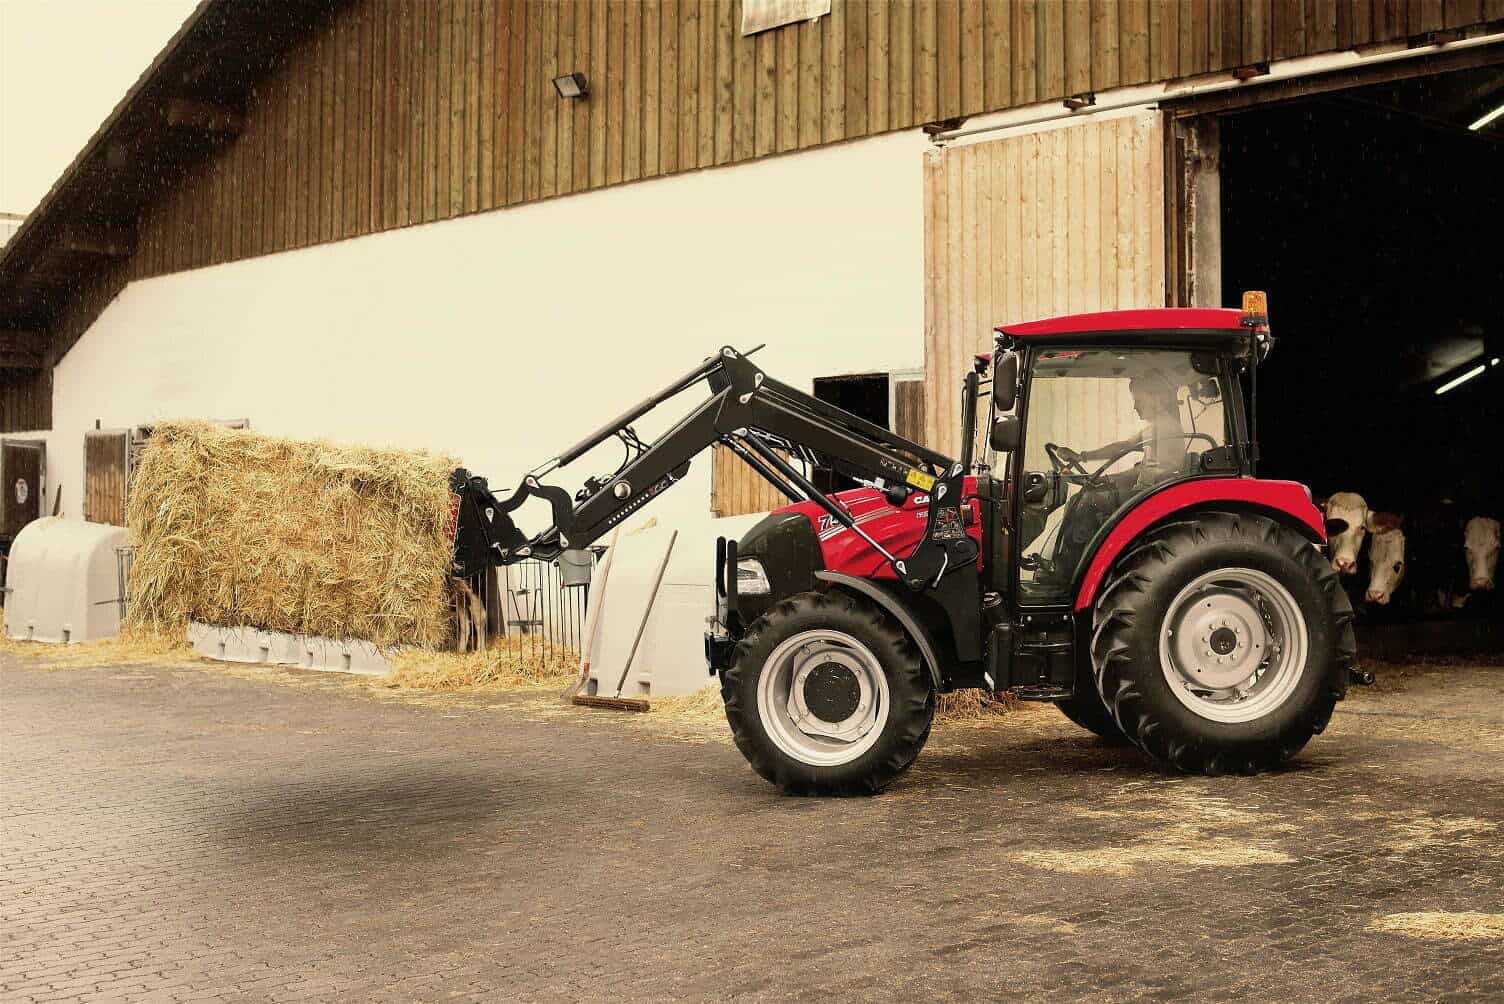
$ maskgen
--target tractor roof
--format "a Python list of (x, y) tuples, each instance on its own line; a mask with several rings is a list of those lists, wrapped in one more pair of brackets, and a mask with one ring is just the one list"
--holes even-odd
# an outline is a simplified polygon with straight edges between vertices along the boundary
[(1232, 333), (1247, 333), (1242, 312), (1237, 309), (1207, 308), (1161, 308), (1109, 311), (1071, 315), (997, 326), (996, 331), (1016, 338), (1025, 339), (1065, 336), (1101, 336), (1161, 332), (1177, 340), (1189, 335), (1206, 334), (1223, 341)]

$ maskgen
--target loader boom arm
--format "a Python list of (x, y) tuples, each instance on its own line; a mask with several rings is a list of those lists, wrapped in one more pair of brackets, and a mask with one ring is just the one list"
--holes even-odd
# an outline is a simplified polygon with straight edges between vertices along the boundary
[[(552, 559), (566, 549), (583, 549), (686, 475), (691, 458), (718, 443), (724, 444), (790, 500), (815, 502), (836, 521), (861, 536), (892, 565), (900, 578), (917, 588), (937, 581), (942, 574), (976, 560), (975, 543), (964, 533), (960, 508), (963, 467), (960, 463), (771, 378), (738, 351), (727, 346), (685, 375), (526, 475), (513, 493), (501, 501), (491, 494), (484, 479), (458, 469), (451, 479), (455, 528), (455, 574), (471, 575), (488, 565), (505, 565), (529, 558)], [(838, 501), (821, 492), (792, 461), (816, 460), (865, 478), (898, 501), (911, 490), (926, 491), (931, 497), (926, 535), (911, 555), (892, 555), (858, 526)], [(609, 476), (590, 478), (574, 496), (539, 479), (613, 437), (627, 446), (627, 459)], [(704, 380), (711, 395), (654, 442), (643, 443), (631, 424), (667, 400)], [(535, 495), (547, 500), (552, 510), (552, 525), (529, 539), (517, 529), (509, 514)]]

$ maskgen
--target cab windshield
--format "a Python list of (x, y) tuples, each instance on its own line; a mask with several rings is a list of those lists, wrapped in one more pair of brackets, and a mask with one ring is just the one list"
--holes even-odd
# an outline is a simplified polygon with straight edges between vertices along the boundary
[(1067, 603), (1076, 567), (1093, 537), (1117, 509), (1168, 481), (1201, 473), (1204, 455), (1227, 444), (1227, 427), (1221, 371), (1214, 353), (1115, 349), (1047, 350), (1035, 355), (1027, 404), (1020, 495), (1020, 600), (1030, 603)]

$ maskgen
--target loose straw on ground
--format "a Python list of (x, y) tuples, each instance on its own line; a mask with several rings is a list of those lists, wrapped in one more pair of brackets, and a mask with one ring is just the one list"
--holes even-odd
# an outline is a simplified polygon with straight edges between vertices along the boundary
[(571, 650), (551, 647), (536, 648), (536, 639), (512, 636), (494, 640), (488, 649), (465, 653), (439, 652), (402, 648), (393, 657), (394, 671), (387, 679), (388, 685), (401, 688), (441, 691), (518, 689), (559, 689), (576, 679), (579, 655)]
[(188, 645), (182, 632), (161, 632), (143, 628), (130, 629), (115, 638), (65, 645), (42, 642), (11, 640), (4, 631), (3, 608), (0, 608), (0, 654), (35, 662), (44, 662), (48, 668), (141, 665), (159, 665), (193, 660), (197, 657)]

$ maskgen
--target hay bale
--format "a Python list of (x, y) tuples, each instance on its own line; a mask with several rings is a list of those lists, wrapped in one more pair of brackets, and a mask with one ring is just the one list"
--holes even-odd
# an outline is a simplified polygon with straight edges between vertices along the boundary
[(157, 423), (134, 474), (127, 519), (135, 548), (129, 587), (131, 625), (177, 631), (190, 619), (227, 627), (249, 627), (326, 637), (435, 648), (449, 641), (453, 632), (448, 590), (452, 548), (444, 533), (448, 509), (448, 478), (458, 461), (442, 455), (280, 439), (192, 420)]

